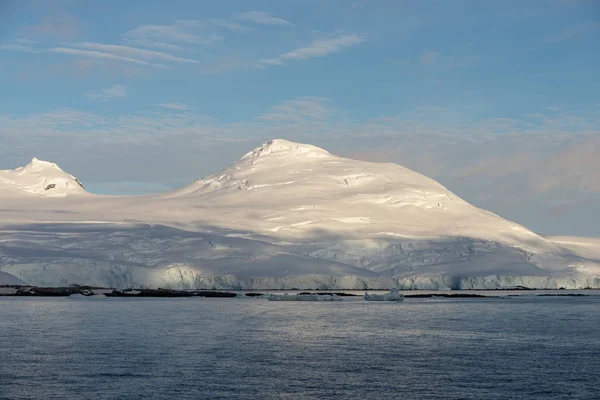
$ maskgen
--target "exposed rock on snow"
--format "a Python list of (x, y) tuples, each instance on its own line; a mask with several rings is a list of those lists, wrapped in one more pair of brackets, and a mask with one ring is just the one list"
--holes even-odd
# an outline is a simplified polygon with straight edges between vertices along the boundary
[(37, 285), (67, 285), (73, 283), (117, 287), (288, 289), (380, 289), (393, 287), (435, 289), (446, 288), (549, 287), (600, 287), (600, 247), (584, 240), (544, 238), (523, 227), (465, 202), (436, 181), (398, 165), (359, 161), (337, 157), (318, 147), (278, 139), (265, 143), (245, 155), (231, 167), (172, 192), (148, 196), (70, 196), (51, 202), (44, 201), (45, 193), (86, 194), (76, 179), (53, 164), (37, 161), (22, 169), (0, 172), (0, 221), (11, 221), (0, 229), (0, 268)]

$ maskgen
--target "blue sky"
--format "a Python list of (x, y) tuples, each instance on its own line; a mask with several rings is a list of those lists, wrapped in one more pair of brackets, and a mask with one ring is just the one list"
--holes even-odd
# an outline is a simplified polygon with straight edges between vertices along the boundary
[(589, 212), (600, 213), (600, 163), (596, 160), (600, 145), (600, 3), (592, 0), (492, 1), (218, 1), (152, 1), (0, 0), (0, 169), (15, 168), (34, 156), (52, 160), (84, 181), (90, 190), (102, 193), (141, 193), (170, 189), (225, 167), (265, 140), (277, 137), (312, 143), (338, 154), (371, 160), (397, 162), (437, 179), (467, 200), (542, 232), (600, 236), (600, 225), (589, 219)]

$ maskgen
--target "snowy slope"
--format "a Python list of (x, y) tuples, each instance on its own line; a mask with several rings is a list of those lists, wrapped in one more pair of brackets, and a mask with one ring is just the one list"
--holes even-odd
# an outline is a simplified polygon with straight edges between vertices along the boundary
[(26, 285), (26, 283), (20, 279), (6, 272), (0, 271), (0, 286), (5, 285)]
[(0, 170), (0, 196), (29, 194), (33, 195), (53, 197), (63, 197), (69, 195), (86, 193), (82, 185), (77, 178), (61, 170), (56, 164), (40, 160), (33, 158), (30, 164), (24, 167), (18, 168), (14, 170)]
[(434, 180), (395, 164), (372, 163), (336, 157), (317, 147), (278, 140), (274, 140), (247, 154), (231, 168), (197, 181), (184, 189), (162, 196), (170, 204), (183, 207), (187, 204), (199, 204), (211, 210), (222, 209), (225, 213), (211, 216), (211, 223), (232, 228), (232, 222), (238, 227), (284, 238), (307, 239), (314, 237), (314, 233), (351, 236), (363, 239), (367, 235), (386, 237), (438, 237), (459, 236), (483, 238), (522, 245), (524, 241), (535, 241), (543, 247), (548, 242), (522, 226), (505, 220), (491, 213), (472, 206), (452, 193)]
[(600, 286), (600, 260), (534, 233), (524, 227), (472, 206), (435, 181), (395, 164), (372, 163), (337, 157), (318, 147), (281, 140), (273, 140), (249, 152), (231, 167), (172, 192), (148, 196), (70, 196), (58, 199), (0, 195), (0, 220), (7, 222), (0, 229), (0, 270), (8, 271), (32, 283), (47, 284), (84, 283), (113, 286), (304, 288), (352, 288), (400, 286), (422, 288), (526, 286), (543, 287), (577, 287)]
[(546, 239), (555, 244), (567, 248), (575, 254), (581, 257), (600, 261), (600, 238), (577, 237), (567, 236), (547, 236)]

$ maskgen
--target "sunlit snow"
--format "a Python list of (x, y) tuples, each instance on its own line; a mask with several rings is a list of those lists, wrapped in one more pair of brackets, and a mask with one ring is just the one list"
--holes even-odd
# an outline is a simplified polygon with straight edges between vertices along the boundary
[(264, 144), (245, 155), (231, 167), (172, 192), (145, 196), (103, 196), (88, 194), (77, 180), (53, 164), (35, 160), (26, 167), (0, 173), (0, 268), (32, 284), (57, 285), (76, 283), (118, 287), (299, 288), (388, 288), (392, 287), (445, 289), (449, 288), (544, 287), (600, 287), (600, 246), (585, 246), (586, 239), (572, 238), (568, 240), (543, 237), (519, 225), (465, 202), (436, 181), (396, 164), (359, 161), (338, 157), (316, 147), (277, 139)]

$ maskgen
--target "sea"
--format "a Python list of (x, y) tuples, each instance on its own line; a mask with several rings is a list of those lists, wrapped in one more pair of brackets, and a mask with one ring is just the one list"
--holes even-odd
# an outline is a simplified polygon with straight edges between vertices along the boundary
[[(600, 292), (584, 291), (590, 296), (542, 296), (510, 292), (491, 298), (410, 298), (401, 303), (366, 302), (356, 297), (339, 302), (273, 302), (257, 298), (40, 298), (0, 297), (0, 399), (443, 399), (600, 399)], [(566, 295), (570, 291), (553, 291)]]

